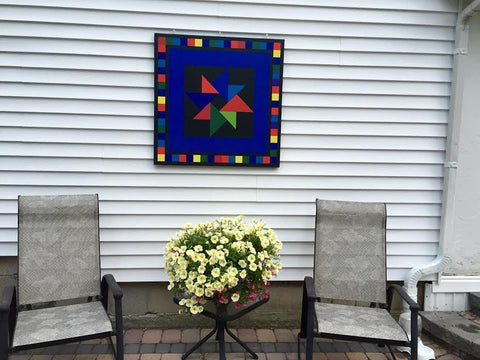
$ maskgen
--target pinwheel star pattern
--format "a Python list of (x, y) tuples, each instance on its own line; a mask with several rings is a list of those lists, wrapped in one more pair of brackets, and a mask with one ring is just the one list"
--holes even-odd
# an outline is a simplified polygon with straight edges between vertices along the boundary
[[(252, 113), (253, 111), (240, 96), (240, 92), (244, 89), (244, 85), (234, 84), (229, 84), (229, 76), (228, 69), (227, 69), (211, 82), (203, 74), (201, 77), (201, 92), (188, 92), (187, 94), (199, 109), (198, 113), (194, 116), (194, 120), (205, 121), (209, 121), (209, 132), (210, 136), (214, 135), (224, 124), (228, 124), (235, 129), (237, 128), (237, 113)], [(220, 97), (224, 100), (221, 107), (215, 106), (212, 102)]]

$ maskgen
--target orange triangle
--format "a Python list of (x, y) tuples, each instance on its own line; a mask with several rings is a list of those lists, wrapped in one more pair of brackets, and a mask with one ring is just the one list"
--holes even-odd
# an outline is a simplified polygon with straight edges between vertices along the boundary
[(237, 95), (236, 95), (220, 110), (222, 111), (235, 112), (253, 112), (247, 104)]
[(202, 74), (202, 86), (201, 84), (202, 89), (201, 92), (203, 93), (218, 94), (218, 92), (208, 80)]
[(199, 112), (194, 118), (196, 120), (210, 120), (210, 104), (209, 104)]

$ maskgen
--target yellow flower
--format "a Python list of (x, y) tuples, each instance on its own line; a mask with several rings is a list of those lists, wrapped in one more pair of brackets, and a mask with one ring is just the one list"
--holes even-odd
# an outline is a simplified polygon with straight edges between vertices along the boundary
[(182, 279), (186, 279), (188, 275), (187, 271), (186, 270), (182, 270), (179, 274), (180, 278)]
[(253, 263), (250, 263), (249, 268), (251, 271), (256, 271), (257, 269), (257, 264)]
[(200, 287), (197, 287), (195, 290), (195, 295), (199, 297), (203, 296), (204, 294), (204, 289)]
[(256, 259), (254, 255), (253, 254), (249, 254), (247, 258), (247, 260), (251, 263), (255, 261)]
[(216, 278), (220, 276), (220, 269), (218, 268), (213, 268), (211, 272), (211, 275)]
[(242, 268), (246, 268), (247, 264), (245, 260), (242, 259), (238, 261), (238, 263)]
[(220, 243), (223, 244), (227, 244), (229, 242), (228, 238), (224, 237), (223, 235), (220, 239)]
[(231, 297), (232, 301), (237, 302), (239, 300), (240, 296), (238, 292), (236, 293), (234, 293)]
[(202, 312), (203, 311), (203, 307), (200, 305), (195, 305), (190, 307), (190, 312), (193, 314), (197, 314)]

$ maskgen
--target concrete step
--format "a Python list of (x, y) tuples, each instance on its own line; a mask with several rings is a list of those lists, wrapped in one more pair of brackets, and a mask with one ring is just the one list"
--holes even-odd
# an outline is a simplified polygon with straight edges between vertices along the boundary
[(468, 299), (471, 309), (475, 314), (480, 316), (480, 293), (469, 293), (468, 295)]
[(462, 359), (476, 360), (480, 358), (480, 317), (472, 312), (421, 312), (423, 327), (423, 331), (427, 333), (433, 337), (441, 340), (451, 347), (456, 349)]

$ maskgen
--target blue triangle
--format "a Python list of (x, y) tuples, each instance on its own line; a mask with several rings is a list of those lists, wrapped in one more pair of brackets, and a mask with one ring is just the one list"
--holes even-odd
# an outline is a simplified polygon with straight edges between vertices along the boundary
[(202, 93), (187, 93), (190, 98), (195, 104), (199, 109), (203, 109), (206, 106), (213, 101), (213, 100), (217, 95), (218, 94)]
[(244, 85), (228, 85), (228, 101), (229, 101), (236, 95), (244, 88)]
[(227, 99), (229, 94), (228, 85), (229, 76), (228, 69), (226, 69), (212, 84), (217, 90), (224, 99)]

